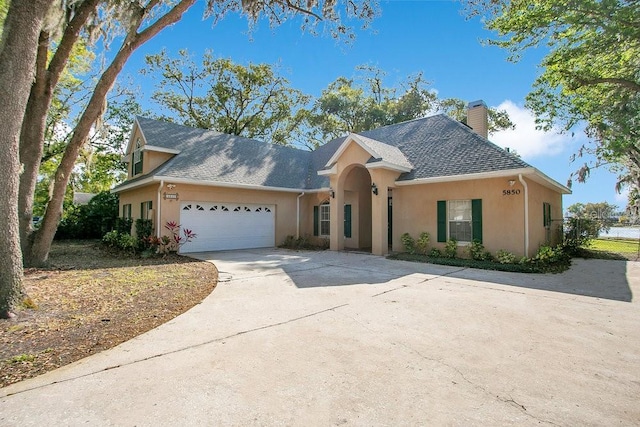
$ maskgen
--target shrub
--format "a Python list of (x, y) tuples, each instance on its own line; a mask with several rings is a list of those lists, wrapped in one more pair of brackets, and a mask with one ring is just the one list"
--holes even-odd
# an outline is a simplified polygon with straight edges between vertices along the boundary
[(436, 248), (432, 248), (428, 255), (429, 257), (438, 258), (442, 257), (442, 253), (440, 249)]
[(137, 245), (137, 239), (134, 237), (126, 233), (121, 233), (115, 230), (108, 232), (103, 236), (102, 241), (107, 247), (114, 249), (130, 252), (135, 252)]
[(108, 231), (113, 230), (118, 214), (118, 195), (105, 191), (98, 194), (91, 199), (87, 205), (72, 205), (65, 209), (65, 212), (56, 232), (55, 239), (91, 239), (100, 238)]
[(446, 242), (444, 250), (444, 256), (447, 258), (457, 258), (457, 248), (458, 250), (457, 240), (453, 239), (451, 239)]
[(598, 237), (599, 232), (602, 228), (598, 221), (588, 218), (580, 218), (572, 217), (566, 219), (564, 225), (564, 236), (563, 245), (567, 254), (574, 254), (578, 253), (580, 248), (588, 247), (593, 239)]
[(516, 263), (517, 258), (514, 254), (509, 252), (501, 249), (497, 251), (496, 256), (496, 260), (501, 264), (512, 264)]
[(329, 248), (329, 240), (325, 238), (325, 239), (318, 240), (314, 243), (308, 236), (301, 236), (297, 238), (292, 235), (287, 235), (284, 241), (280, 246), (282, 248), (297, 250), (305, 249), (306, 250), (324, 250)]
[(404, 251), (410, 254), (414, 254), (416, 250), (416, 243), (414, 238), (409, 235), (409, 233), (403, 233), (400, 238), (403, 246), (404, 247)]
[(137, 241), (137, 248), (141, 251), (145, 250), (150, 249), (150, 244), (149, 239), (153, 234), (153, 223), (151, 219), (136, 219), (135, 224), (136, 233)]
[(417, 240), (416, 239), (415, 246), (415, 251), (420, 254), (426, 255), (427, 254), (428, 244), (430, 240), (430, 235), (426, 232), (422, 232)]
[(122, 233), (131, 234), (132, 227), (133, 221), (131, 218), (116, 218), (114, 225), (114, 230), (119, 231), (117, 232)]
[(493, 256), (487, 251), (485, 249), (482, 243), (475, 239), (467, 246), (466, 250), (469, 254), (470, 258), (476, 260), (492, 260)]

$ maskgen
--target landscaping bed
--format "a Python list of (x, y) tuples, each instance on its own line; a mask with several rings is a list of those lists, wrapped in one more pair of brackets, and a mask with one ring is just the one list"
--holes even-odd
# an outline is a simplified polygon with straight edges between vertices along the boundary
[(166, 322), (199, 303), (216, 287), (217, 271), (213, 264), (175, 255), (144, 258), (133, 255), (127, 256), (105, 250), (98, 241), (63, 241), (54, 243), (49, 260), (49, 266), (41, 269), (26, 269), (24, 285), (27, 296), (16, 312), (17, 318), (0, 321), (0, 387), (30, 378), (117, 345)]

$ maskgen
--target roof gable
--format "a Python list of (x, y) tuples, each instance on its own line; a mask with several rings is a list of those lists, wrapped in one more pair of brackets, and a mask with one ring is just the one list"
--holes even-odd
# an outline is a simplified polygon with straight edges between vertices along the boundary
[(372, 157), (367, 163), (370, 164), (381, 163), (386, 167), (399, 170), (406, 173), (412, 169), (412, 165), (398, 148), (359, 134), (351, 133), (338, 148), (325, 165), (327, 169), (337, 162), (340, 157), (352, 143), (357, 144)]

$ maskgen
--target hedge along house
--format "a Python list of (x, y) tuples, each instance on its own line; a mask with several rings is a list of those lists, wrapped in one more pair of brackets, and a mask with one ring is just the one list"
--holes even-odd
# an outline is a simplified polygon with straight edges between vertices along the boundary
[(167, 221), (175, 221), (196, 233), (197, 238), (181, 247), (182, 252), (271, 247), (282, 243), (288, 235), (328, 239), (331, 250), (360, 249), (380, 255), (403, 249), (400, 236), (406, 232), (416, 237), (422, 232), (429, 232), (433, 246), (442, 248), (447, 239), (456, 239), (461, 247), (476, 239), (492, 252), (503, 249), (518, 255), (531, 256), (541, 244), (559, 242), (562, 213), (562, 195), (571, 191), (511, 153), (487, 141), (487, 106), (479, 101), (469, 105), (468, 126), (441, 114), (383, 127), (333, 140), (313, 151), (273, 145), (250, 139), (138, 117), (135, 122), (126, 155), (129, 166), (129, 179), (112, 190), (120, 194), (120, 208), (123, 217), (152, 219), (158, 237), (168, 232), (163, 228)]

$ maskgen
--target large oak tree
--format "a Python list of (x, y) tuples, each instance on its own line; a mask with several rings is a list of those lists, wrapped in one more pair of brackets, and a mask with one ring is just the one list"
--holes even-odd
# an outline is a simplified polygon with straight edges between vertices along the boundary
[(525, 104), (536, 113), (539, 125), (547, 130), (557, 127), (567, 132), (583, 126), (592, 141), (579, 151), (577, 157), (587, 152), (596, 155), (596, 164), (584, 164), (574, 175), (580, 181), (585, 181), (592, 166), (608, 165), (621, 174), (619, 185), (627, 185), (637, 201), (640, 184), (640, 1), (630, 0), (465, 0), (470, 16), (479, 15), (484, 17), (487, 27), (497, 33), (498, 37), (488, 42), (504, 48), (510, 52), (512, 60), (517, 61), (526, 50), (542, 46), (549, 50), (541, 63), (542, 72), (535, 81)]
[(20, 167), (18, 153), (18, 140), (33, 77), (33, 73), (39, 34), (42, 28), (45, 17), (54, 0), (33, 0), (29, 2), (21, 1), (13, 1), (9, 6), (3, 27), (0, 43), (0, 97), (2, 104), (0, 111), (0, 181), (4, 184), (0, 196), (0, 235), (2, 240), (0, 244), (0, 317), (5, 318), (12, 315), (11, 310), (22, 293), (22, 260), (18, 230), (18, 220), (17, 205)]

